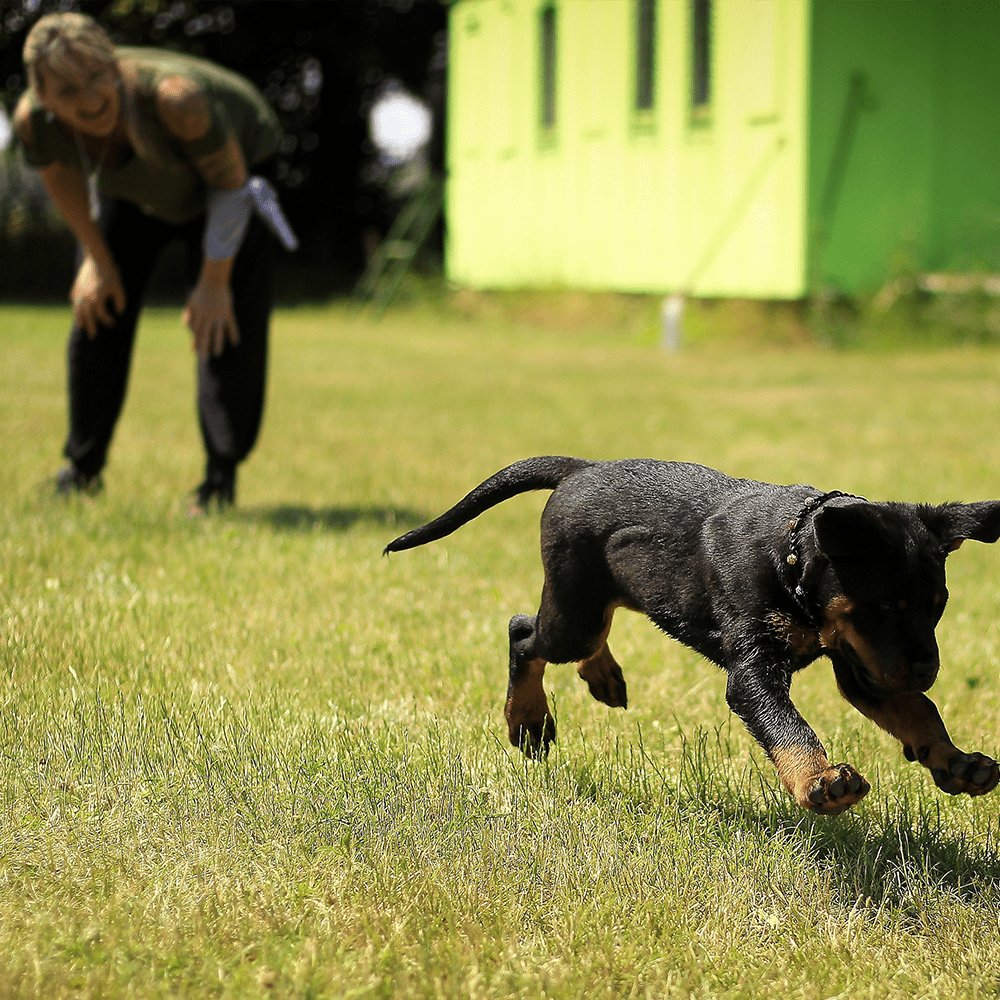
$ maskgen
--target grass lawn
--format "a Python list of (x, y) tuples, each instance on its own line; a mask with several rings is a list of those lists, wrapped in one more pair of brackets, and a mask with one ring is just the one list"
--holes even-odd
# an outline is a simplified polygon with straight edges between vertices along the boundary
[[(201, 476), (191, 356), (176, 310), (150, 311), (141, 330), (131, 388), (100, 499), (56, 503), (49, 495), (64, 430), (64, 310), (2, 307), (0, 320), (0, 997), (664, 997), (987, 997), (1000, 995), (1000, 797), (949, 799), (889, 739), (842, 701), (824, 660), (797, 677), (792, 694), (835, 760), (850, 760), (874, 785), (866, 800), (839, 818), (801, 815), (725, 704), (723, 675), (636, 616), (620, 612), (610, 641), (629, 681), (630, 710), (614, 712), (592, 700), (571, 666), (549, 668), (561, 739), (546, 763), (526, 763), (507, 743), (502, 713), (508, 617), (538, 606), (537, 521), (545, 495), (520, 496), (435, 545), (385, 558), (380, 550), (392, 536), (440, 512), (501, 466), (532, 454), (697, 460), (738, 475), (915, 502), (1000, 497), (1000, 352), (977, 348), (873, 354), (739, 346), (661, 356), (650, 333), (617, 326), (534, 325), (413, 306), (372, 323), (341, 308), (283, 310), (274, 322), (270, 399), (262, 439), (242, 471), (235, 513), (190, 521), (181, 501)], [(960, 748), (1000, 753), (1000, 549), (971, 543), (950, 558), (951, 605), (938, 632), (945, 664), (934, 694)]]

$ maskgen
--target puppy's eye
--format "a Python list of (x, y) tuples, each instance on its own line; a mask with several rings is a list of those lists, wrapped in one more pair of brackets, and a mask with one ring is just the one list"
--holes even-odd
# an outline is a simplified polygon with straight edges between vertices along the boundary
[(887, 601), (883, 601), (878, 604), (879, 611), (884, 614), (889, 614), (893, 609), (893, 604)]

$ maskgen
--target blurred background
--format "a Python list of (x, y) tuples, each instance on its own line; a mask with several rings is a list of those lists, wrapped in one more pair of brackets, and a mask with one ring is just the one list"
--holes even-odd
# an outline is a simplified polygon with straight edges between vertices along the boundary
[[(877, 341), (1000, 342), (1000, 132), (992, 127), (992, 96), (1000, 86), (1000, 2), (787, 0), (231, 0), (0, 0), (0, 108), (11, 109), (25, 85), (20, 52), (27, 29), (47, 10), (80, 9), (98, 18), (121, 44), (165, 46), (206, 56), (250, 76), (274, 105), (285, 129), (278, 171), (283, 202), (302, 239), (302, 251), (280, 260), (281, 301), (325, 300), (358, 291), (382, 304), (424, 282), (466, 310), (537, 311), (536, 294), (585, 293), (591, 313), (623, 311), (669, 348), (711, 335), (846, 346)], [(14, 143), (0, 157), (0, 296), (64, 301), (73, 259), (70, 234), (49, 209), (37, 177), (18, 160)], [(167, 256), (153, 295), (177, 296), (182, 267)], [(0, 110), (0, 146), (10, 133)]]
[[(25, 34), (40, 15), (55, 10), (80, 10), (100, 20), (118, 44), (162, 46), (204, 56), (239, 71), (253, 81), (274, 105), (285, 132), (277, 168), (281, 197), (303, 244), (298, 254), (281, 255), (279, 289), (283, 300), (328, 297), (351, 292), (373, 248), (385, 234), (407, 192), (428, 170), (441, 170), (447, 60), (446, 5), (436, 0), (348, 0), (344, 2), (232, 0), (220, 3), (177, 0), (0, 0), (0, 107), (9, 115), (26, 84), (21, 54)], [(24, 166), (12, 144), (0, 157), (0, 297), (64, 301), (73, 277), (73, 238), (51, 209), (36, 173)], [(165, 258), (153, 295), (172, 296), (183, 279), (180, 262)], [(426, 254), (440, 266), (440, 229), (428, 235)], [(8, 117), (0, 111), (0, 141), (9, 129)]]

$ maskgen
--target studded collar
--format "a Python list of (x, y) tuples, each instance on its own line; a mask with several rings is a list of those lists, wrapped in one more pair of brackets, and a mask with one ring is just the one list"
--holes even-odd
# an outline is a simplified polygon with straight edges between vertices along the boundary
[[(794, 569), (800, 562), (799, 533), (806, 520), (830, 500), (841, 497), (867, 502), (865, 498), (856, 495), (834, 490), (809, 499), (795, 517), (788, 522), (789, 539), (788, 544), (788, 553), (785, 559), (786, 564)], [(806, 578), (798, 570), (794, 593), (795, 601), (808, 618), (814, 624), (814, 613), (809, 607), (804, 583)]]

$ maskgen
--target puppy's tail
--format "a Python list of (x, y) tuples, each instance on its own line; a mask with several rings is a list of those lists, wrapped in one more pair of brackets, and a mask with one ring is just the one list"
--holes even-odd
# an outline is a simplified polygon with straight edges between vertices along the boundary
[(501, 470), (474, 489), (453, 507), (429, 523), (408, 532), (390, 542), (385, 548), (384, 553), (409, 549), (444, 537), (492, 507), (523, 492), (542, 489), (555, 489), (565, 478), (595, 463), (581, 459), (557, 456), (548, 456), (526, 459), (515, 463)]

